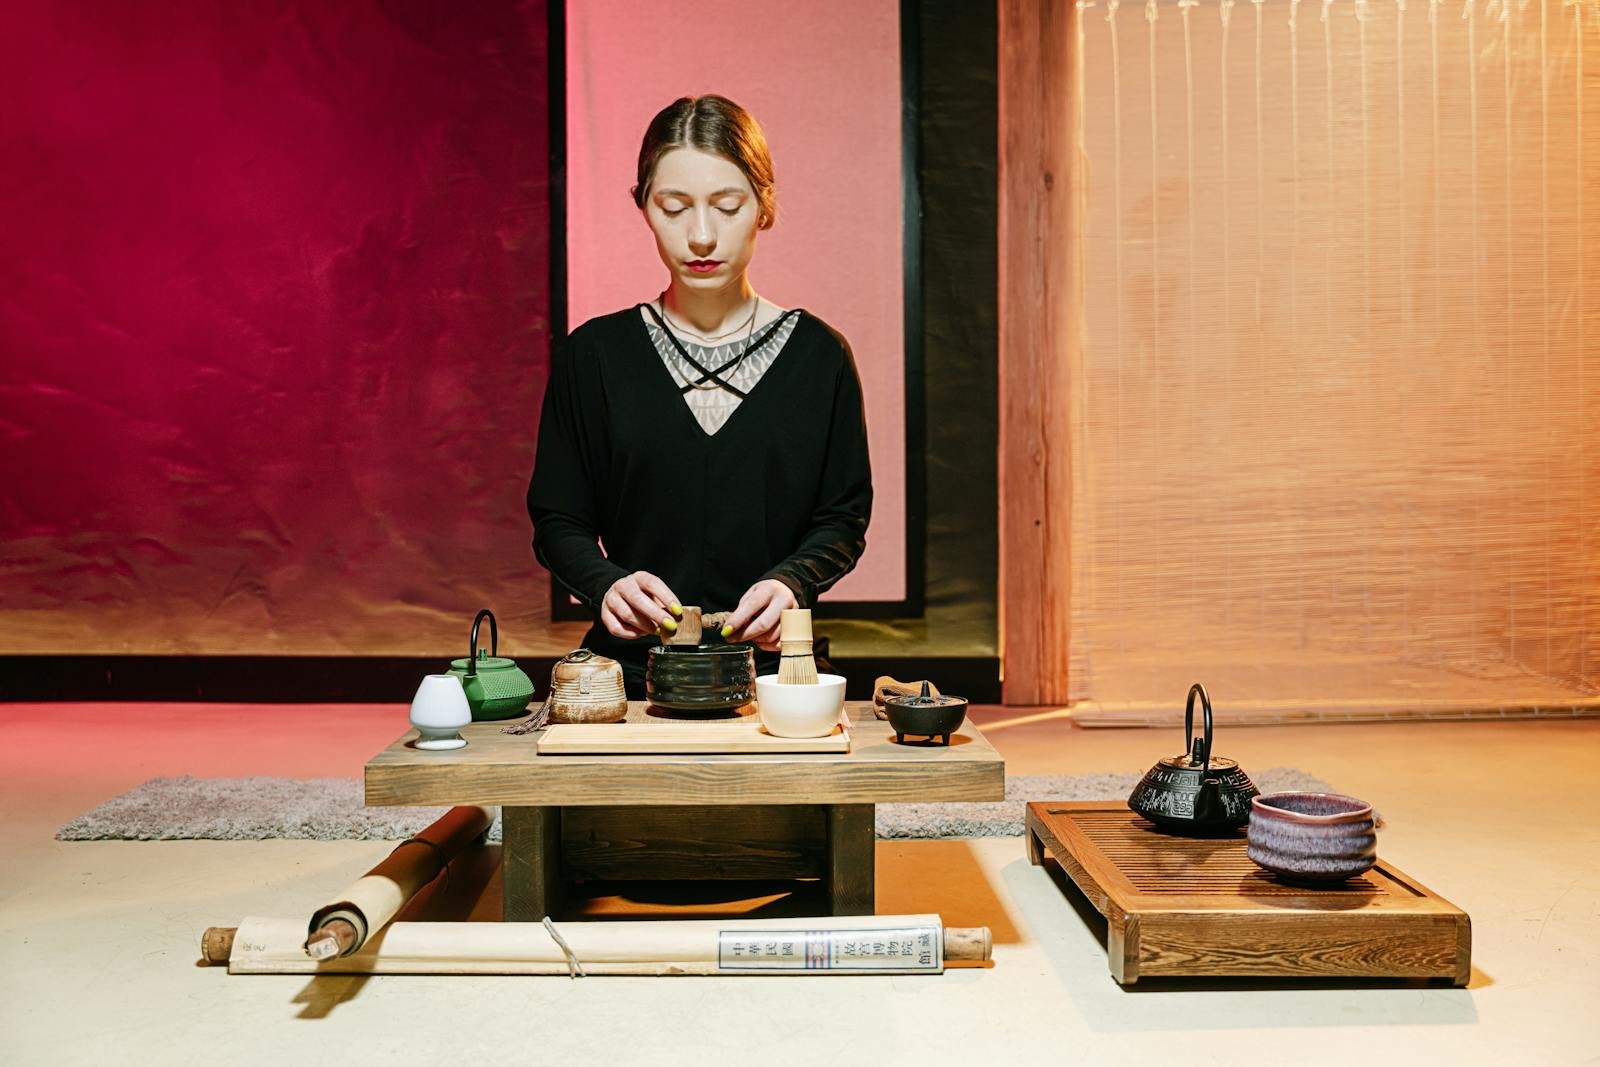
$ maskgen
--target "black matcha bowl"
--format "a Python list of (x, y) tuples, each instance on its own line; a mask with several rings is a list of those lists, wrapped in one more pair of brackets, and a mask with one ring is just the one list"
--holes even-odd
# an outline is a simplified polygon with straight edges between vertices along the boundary
[(708, 711), (740, 707), (754, 700), (756, 672), (753, 647), (746, 644), (703, 644), (695, 646), (658, 645), (649, 649), (646, 672), (646, 695), (649, 702), (663, 708), (687, 711)]

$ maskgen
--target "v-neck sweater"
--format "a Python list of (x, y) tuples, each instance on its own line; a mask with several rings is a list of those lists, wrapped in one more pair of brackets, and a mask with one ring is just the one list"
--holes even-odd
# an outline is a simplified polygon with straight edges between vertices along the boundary
[(803, 310), (776, 358), (717, 433), (706, 433), (685, 404), (636, 307), (588, 320), (555, 353), (540, 417), (535, 467), (527, 495), (536, 558), (597, 617), (586, 641), (591, 648), (637, 661), (654, 638), (620, 642), (598, 623), (599, 604), (614, 581), (640, 569), (663, 579), (681, 601), (709, 612), (731, 610), (754, 582), (772, 577), (790, 587), (800, 607), (807, 607), (854, 567), (864, 549), (873, 496), (860, 380), (848, 343), (821, 320)]
[[(716, 433), (752, 389), (787, 343), (800, 312), (784, 312), (760, 333), (718, 345), (705, 345), (692, 338), (678, 338), (654, 321), (647, 323), (647, 331), (660, 357), (674, 379), (686, 405), (706, 432)], [(715, 381), (706, 381), (705, 369), (718, 372)], [(685, 351), (699, 366), (692, 364), (684, 356)]]

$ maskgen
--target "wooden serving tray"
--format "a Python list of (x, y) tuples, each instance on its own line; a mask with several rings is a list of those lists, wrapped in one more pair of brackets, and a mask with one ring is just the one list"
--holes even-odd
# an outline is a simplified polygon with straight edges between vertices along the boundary
[(1108, 922), (1107, 949), (1112, 977), (1125, 986), (1145, 977), (1230, 976), (1308, 978), (1346, 977), (1440, 979), (1464, 987), (1470, 975), (1470, 918), (1463, 912), (1383, 860), (1356, 880), (1313, 888), (1282, 884), (1247, 858), (1245, 835), (1219, 839), (1187, 838), (1163, 833), (1122, 805), (1102, 802), (1030, 802), (1026, 814), (1027, 848), (1034, 865), (1051, 856)]
[(734, 721), (654, 723), (558, 724), (547, 727), (537, 741), (536, 750), (539, 756), (578, 755), (732, 754), (849, 753), (852, 741), (844, 716), (831, 734), (818, 738), (782, 738), (767, 733), (752, 715)]

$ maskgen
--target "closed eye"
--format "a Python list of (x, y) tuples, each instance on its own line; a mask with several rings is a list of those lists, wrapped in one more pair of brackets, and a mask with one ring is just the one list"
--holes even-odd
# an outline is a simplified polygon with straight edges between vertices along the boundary
[[(742, 208), (742, 205), (731, 208), (718, 207), (717, 210), (729, 218), (737, 216)], [(663, 207), (661, 210), (664, 216), (670, 218), (674, 218), (684, 213), (688, 208), (668, 209)]]

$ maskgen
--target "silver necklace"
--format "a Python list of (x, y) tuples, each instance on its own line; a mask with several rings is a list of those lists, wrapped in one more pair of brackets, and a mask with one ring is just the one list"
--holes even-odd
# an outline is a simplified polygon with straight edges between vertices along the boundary
[(751, 320), (750, 331), (735, 357), (716, 369), (707, 368), (691, 355), (659, 312), (654, 303), (639, 305), (655, 319), (661, 335), (665, 337), (685, 363), (701, 373), (702, 377), (680, 386), (680, 392), (687, 393), (697, 388), (719, 387), (741, 399), (748, 395), (721, 375), (730, 370), (735, 372), (752, 351), (765, 347), (769, 341), (797, 311), (791, 310), (783, 313), (765, 327), (759, 345), (753, 339), (754, 319)]
[(732, 329), (716, 334), (705, 334), (676, 322), (667, 314), (665, 306), (665, 291), (658, 296), (658, 304), (663, 318), (680, 332), (713, 344), (753, 326), (759, 308), (760, 300), (758, 295), (754, 300), (748, 318)]

